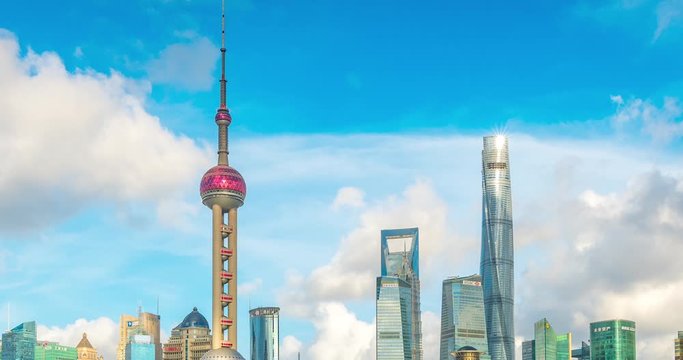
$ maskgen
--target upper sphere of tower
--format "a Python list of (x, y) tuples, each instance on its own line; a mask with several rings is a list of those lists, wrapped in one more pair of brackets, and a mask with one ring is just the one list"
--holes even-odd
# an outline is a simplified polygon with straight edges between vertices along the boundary
[(221, 208), (226, 209), (237, 208), (243, 205), (246, 194), (246, 184), (241, 174), (233, 168), (227, 165), (217, 165), (207, 171), (202, 178), (200, 186), (200, 193), (203, 203), (210, 208), (217, 203)]
[(215, 116), (215, 120), (217, 123), (225, 121), (226, 121), (229, 126), (232, 120), (231, 116), (228, 110), (226, 109), (219, 109), (216, 114)]

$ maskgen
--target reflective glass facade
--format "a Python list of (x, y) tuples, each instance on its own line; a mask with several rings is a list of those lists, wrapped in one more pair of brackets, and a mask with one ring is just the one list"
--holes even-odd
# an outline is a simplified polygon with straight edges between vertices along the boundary
[(476, 355), (481, 359), (489, 359), (488, 353), (488, 344), (486, 336), (483, 295), (480, 275), (473, 275), (465, 277), (457, 277), (449, 278), (443, 281), (441, 317), (441, 327), (440, 360), (451, 360), (450, 354), (466, 345), (484, 353)]
[[(422, 345), (420, 299), (419, 264), (419, 233), (418, 228), (408, 228), (406, 229), (390, 229), (381, 231), (381, 276), (399, 278), (407, 284), (410, 292), (409, 303), (405, 305), (411, 310), (406, 315), (406, 321), (409, 321), (410, 335), (407, 339), (406, 345), (411, 354), (409, 359), (416, 360), (422, 360)], [(378, 278), (377, 298), (379, 309), (380, 282)], [(380, 354), (378, 340), (378, 360)]]
[(53, 342), (42, 342), (42, 341), (36, 345), (35, 350), (35, 360), (77, 360), (78, 354), (76, 348), (67, 346), (63, 346)]
[(627, 320), (610, 320), (590, 323), (590, 346), (591, 360), (636, 360), (636, 335), (635, 322)]
[(557, 344), (557, 335), (547, 319), (543, 318), (534, 324), (535, 344), (535, 360), (556, 360)]
[(262, 307), (250, 310), (250, 338), (251, 360), (279, 360), (279, 308), (275, 307)]
[(571, 349), (572, 337), (571, 333), (564, 333), (566, 334), (557, 335), (556, 348), (557, 349), (556, 354), (556, 360), (571, 360)]
[(678, 333), (678, 337), (674, 340), (674, 360), (683, 360), (683, 331), (679, 331)]
[(376, 310), (376, 360), (414, 360), (413, 341), (412, 336), (413, 332), (412, 309), (412, 290), (410, 284), (403, 279), (393, 276), (383, 276), (377, 278)]
[(480, 271), (482, 279), (489, 353), (492, 360), (514, 360), (515, 355), (513, 314), (514, 296), (514, 267), (512, 209), (510, 173), (507, 137), (500, 135), (483, 137), (482, 164), (482, 241)]
[(571, 355), (573, 359), (582, 360), (590, 360), (590, 346), (586, 342), (582, 341), (581, 348), (575, 349), (572, 350)]
[(534, 340), (530, 340), (528, 341), (524, 341), (522, 344), (522, 360), (535, 360), (535, 342)]
[(37, 344), (36, 337), (36, 326), (34, 321), (33, 321), (20, 324), (8, 332), (2, 334), (2, 343), (1, 360), (35, 360), (35, 348)]
[(126, 345), (125, 350), (125, 360), (155, 360), (156, 353), (155, 352), (155, 345), (150, 335), (138, 334), (130, 336), (129, 341)]

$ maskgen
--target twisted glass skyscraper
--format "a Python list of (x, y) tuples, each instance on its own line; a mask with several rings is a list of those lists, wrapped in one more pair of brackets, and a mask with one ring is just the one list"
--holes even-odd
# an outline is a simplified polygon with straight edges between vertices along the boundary
[(417, 227), (416, 228), (381, 230), (381, 275), (377, 280), (376, 307), (377, 305), (376, 320), (377, 341), (376, 360), (422, 360), (422, 346), (420, 300), (419, 265), (419, 239)]
[(281, 310), (277, 307), (260, 307), (255, 309), (250, 310), (250, 326), (251, 334), (250, 338), (251, 360), (279, 360), (279, 312)]
[(480, 269), (482, 278), (489, 353), (492, 360), (514, 360), (515, 355), (513, 314), (514, 294), (514, 280), (512, 208), (508, 145), (508, 138), (501, 135), (484, 137), (483, 141), (482, 162), (482, 188), (483, 192), (482, 211), (482, 241)]

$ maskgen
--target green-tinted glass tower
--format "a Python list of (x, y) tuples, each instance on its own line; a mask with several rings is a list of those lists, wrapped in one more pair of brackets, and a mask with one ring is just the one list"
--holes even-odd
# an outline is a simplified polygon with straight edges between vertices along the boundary
[(676, 339), (674, 339), (674, 360), (683, 360), (683, 331), (678, 331), (678, 335)]
[(37, 343), (36, 338), (36, 326), (34, 321), (26, 322), (19, 325), (2, 335), (2, 343), (1, 360), (35, 360), (35, 348)]
[(53, 342), (42, 342), (42, 341), (35, 346), (35, 360), (77, 360), (77, 351), (75, 347), (64, 346)]
[(590, 324), (591, 360), (636, 360), (636, 327), (635, 322), (627, 320), (611, 320), (595, 322)]
[(564, 334), (557, 335), (556, 344), (556, 360), (571, 360), (571, 349), (572, 337), (571, 333), (566, 333)]
[(279, 314), (280, 308), (276, 307), (259, 307), (249, 311), (250, 317), (250, 360), (279, 360)]
[(535, 323), (534, 327), (535, 339), (535, 360), (556, 360), (557, 346), (557, 336), (553, 328), (545, 317)]
[(491, 358), (487, 355), (488, 349), (486, 334), (483, 295), (480, 275), (475, 274), (463, 277), (452, 277), (443, 281), (442, 297), (441, 328), (440, 360), (451, 360), (451, 353), (463, 347), (468, 346), (480, 351), (479, 358), (483, 360)]

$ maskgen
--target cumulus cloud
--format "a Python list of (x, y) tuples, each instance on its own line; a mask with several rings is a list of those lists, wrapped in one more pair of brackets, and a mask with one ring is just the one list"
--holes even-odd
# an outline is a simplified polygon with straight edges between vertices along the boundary
[(280, 352), (279, 354), (282, 360), (298, 360), (298, 356), (301, 351), (303, 346), (302, 342), (295, 337), (290, 335), (286, 335), (282, 340), (282, 343), (280, 347)]
[[(67, 71), (58, 55), (50, 52), (37, 53), (29, 49), (25, 56), (21, 56), (17, 39), (4, 29), (0, 34), (0, 138), (0, 151), (5, 155), (0, 160), (0, 197), (4, 200), (0, 204), (0, 230), (40, 229), (64, 218), (95, 202), (124, 203), (134, 201), (155, 203), (180, 197), (184, 190), (193, 186), (197, 177), (209, 162), (208, 151), (200, 148), (189, 138), (175, 134), (164, 127), (158, 118), (146, 112), (144, 108), (144, 87), (115, 72), (107, 75), (88, 70), (72, 72)], [(161, 206), (159, 215), (168, 219), (170, 213)]]
[(195, 91), (209, 90), (214, 83), (216, 66), (219, 55), (219, 50), (207, 37), (200, 37), (190, 34), (187, 40), (169, 45), (161, 51), (158, 57), (150, 61), (146, 67), (150, 80), (155, 83), (172, 85), (186, 90)]
[(657, 23), (657, 27), (653, 37), (653, 41), (657, 40), (666, 29), (683, 19), (683, 0), (664, 0), (659, 2), (656, 9)]
[(353, 187), (344, 187), (339, 189), (334, 200), (332, 204), (332, 209), (338, 210), (344, 207), (357, 208), (363, 207), (365, 205), (364, 196), (364, 192), (360, 189)]
[(39, 324), (37, 325), (37, 334), (38, 340), (47, 341), (53, 341), (68, 346), (76, 346), (82, 337), (83, 333), (87, 333), (88, 339), (95, 349), (103, 356), (105, 360), (111, 360), (116, 359), (116, 350), (118, 343), (118, 324), (110, 318), (105, 317), (101, 317), (93, 320), (79, 319), (74, 322), (63, 327), (53, 326), (51, 327)]
[(523, 274), (519, 294), (522, 305), (519, 322), (530, 327), (534, 320), (547, 316), (559, 331), (574, 330), (580, 338), (587, 339), (588, 322), (613, 318), (624, 318), (637, 321), (639, 348), (657, 358), (670, 357), (670, 346), (657, 346), (673, 335), (683, 320), (683, 315), (663, 310), (679, 302), (683, 289), (683, 264), (677, 259), (683, 248), (680, 238), (683, 227), (683, 193), (681, 189), (681, 179), (655, 171), (635, 177), (623, 192), (602, 194), (588, 189), (576, 199), (562, 203), (563, 230), (544, 253), (545, 260), (532, 261)]
[(352, 360), (375, 359), (375, 348), (374, 344), (375, 330), (375, 323), (367, 323), (357, 319), (356, 315), (349, 311), (344, 304), (333, 302), (324, 302), (317, 306), (312, 320), (316, 331), (316, 338), (314, 343), (308, 350), (308, 354), (312, 359), (321, 360)]
[(662, 143), (668, 143), (683, 136), (683, 120), (681, 116), (683, 113), (679, 100), (675, 98), (669, 97), (664, 98), (663, 104), (659, 107), (650, 101), (637, 98), (624, 102), (620, 95), (616, 99), (612, 96), (612, 101), (619, 104), (616, 114), (612, 118), (613, 123), (617, 128), (622, 130), (626, 128), (639, 128), (645, 134), (649, 135), (655, 142)]
[(238, 294), (241, 295), (247, 296), (255, 293), (261, 289), (263, 282), (261, 278), (256, 278), (256, 279), (244, 283), (240, 283), (238, 286)]

